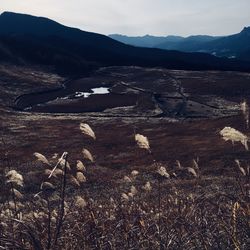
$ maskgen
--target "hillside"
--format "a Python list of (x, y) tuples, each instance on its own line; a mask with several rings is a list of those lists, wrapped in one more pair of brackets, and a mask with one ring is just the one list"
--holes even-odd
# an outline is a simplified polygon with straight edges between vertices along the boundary
[(8, 12), (4, 12), (0, 17), (0, 60), (23, 64), (32, 63), (54, 67), (60, 74), (80, 74), (87, 73), (94, 69), (104, 66), (121, 65), (134, 65), (148, 67), (164, 67), (174, 69), (205, 70), (231, 70), (250, 71), (250, 64), (240, 62), (223, 58), (218, 58), (207, 54), (199, 53), (186, 53), (156, 49), (139, 48), (123, 44), (103, 35), (82, 31), (78, 29), (67, 27), (46, 18)]

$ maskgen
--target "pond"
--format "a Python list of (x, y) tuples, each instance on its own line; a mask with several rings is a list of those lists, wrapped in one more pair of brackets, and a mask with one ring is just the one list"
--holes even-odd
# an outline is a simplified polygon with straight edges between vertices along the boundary
[(91, 92), (75, 92), (74, 98), (84, 97), (85, 98), (89, 97), (90, 95), (97, 94), (106, 94), (110, 93), (109, 88), (105, 87), (99, 87), (97, 88), (93, 88), (92, 87)]

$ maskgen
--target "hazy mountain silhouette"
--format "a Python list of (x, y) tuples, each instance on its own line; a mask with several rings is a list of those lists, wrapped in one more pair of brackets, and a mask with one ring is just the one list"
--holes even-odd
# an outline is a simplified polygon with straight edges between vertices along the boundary
[(160, 44), (157, 44), (153, 47), (164, 49), (172, 50), (176, 50), (188, 52), (200, 52), (202, 51), (200, 48), (202, 45), (216, 40), (220, 38), (218, 37), (216, 37), (204, 35), (198, 35), (194, 36), (184, 37), (183, 38), (176, 42), (170, 42), (166, 41)]
[(149, 35), (132, 37), (124, 35), (116, 34), (112, 34), (108, 36), (116, 40), (126, 44), (141, 47), (147, 47), (152, 48), (157, 46), (158, 45), (166, 42), (171, 43), (175, 43), (180, 41), (184, 38), (180, 36), (165, 36), (167, 37), (159, 36), (153, 36)]
[(86, 73), (101, 66), (122, 65), (134, 65), (150, 67), (155, 66), (165, 67), (175, 69), (181, 69), (204, 70), (210, 69), (217, 70), (233, 70), (250, 71), (250, 65), (243, 62), (222, 58), (218, 58), (204, 53), (187, 53), (157, 49), (140, 48), (123, 44), (106, 36), (94, 33), (82, 31), (78, 29), (67, 27), (56, 22), (46, 18), (8, 12), (4, 12), (0, 17), (0, 60), (18, 63), (33, 63), (52, 66), (59, 72), (67, 74)]
[(169, 50), (176, 50), (186, 52), (203, 52), (208, 53), (219, 56), (234, 57), (250, 61), (249, 51), (250, 49), (250, 27), (245, 27), (240, 33), (228, 36), (221, 37), (211, 36), (202, 35), (185, 37), (175, 36), (158, 37), (152, 36), (135, 37), (131, 37), (120, 35), (109, 35), (114, 39), (121, 42), (135, 46), (157, 48)]
[(205, 42), (212, 41), (218, 38), (219, 37), (207, 36), (203, 35), (205, 36), (200, 35), (196, 36), (191, 36), (186, 38), (181, 36), (152, 36), (148, 35), (142, 36), (137, 36), (133, 37), (117, 34), (112, 34), (108, 36), (110, 37), (126, 44), (140, 47), (159, 48), (171, 50), (184, 50), (202, 43)]

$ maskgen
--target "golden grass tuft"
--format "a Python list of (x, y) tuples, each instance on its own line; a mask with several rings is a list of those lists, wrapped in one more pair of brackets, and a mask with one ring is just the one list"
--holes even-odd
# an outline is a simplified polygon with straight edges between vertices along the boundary
[(189, 168), (188, 166), (187, 171), (193, 175), (194, 177), (198, 177), (198, 175), (195, 170), (194, 168), (190, 167)]
[(160, 166), (156, 171), (156, 173), (157, 173), (161, 176), (167, 178), (171, 177), (170, 176), (165, 167), (164, 166)]
[(7, 183), (14, 183), (19, 186), (23, 186), (24, 181), (23, 180), (23, 176), (20, 174), (15, 170), (11, 170), (9, 171), (8, 171), (6, 175), (7, 181)]
[(137, 177), (135, 176), (139, 175), (139, 171), (135, 170), (134, 169), (131, 173), (132, 178), (133, 177)]
[(83, 157), (88, 160), (92, 162), (94, 162), (94, 159), (92, 155), (89, 150), (88, 150), (84, 148), (82, 151)]
[(94, 132), (88, 124), (84, 123), (80, 123), (80, 129), (82, 133), (90, 137), (95, 140), (96, 140), (96, 137)]
[(243, 176), (246, 176), (247, 174), (245, 170), (241, 165), (239, 160), (237, 159), (236, 158), (235, 162), (237, 165), (240, 171)]
[(86, 178), (82, 172), (77, 172), (76, 174), (76, 178), (79, 183), (83, 183), (86, 182)]
[(144, 191), (149, 192), (152, 190), (152, 187), (150, 182), (148, 180), (146, 183), (142, 188)]
[(86, 203), (85, 199), (80, 196), (76, 196), (75, 201), (75, 206), (80, 209), (82, 209), (86, 207), (87, 205), (87, 201)]
[(128, 176), (124, 176), (123, 181), (126, 183), (131, 183), (132, 181), (132, 179)]
[(226, 127), (220, 131), (220, 135), (221, 135), (223, 140), (228, 141), (232, 141), (233, 145), (234, 143), (235, 142), (241, 142), (241, 143), (245, 148), (246, 150), (250, 149), (248, 147), (248, 137), (239, 131), (233, 128), (229, 127)]
[(145, 149), (150, 151), (150, 147), (149, 142), (147, 138), (147, 137), (144, 136), (140, 134), (136, 134), (135, 136), (135, 140), (139, 148)]
[(240, 104), (241, 110), (242, 112), (246, 123), (246, 127), (249, 128), (249, 107), (246, 100), (245, 100)]
[(19, 191), (17, 189), (13, 188), (13, 192), (16, 198), (21, 199), (23, 199), (23, 194)]
[(80, 184), (78, 180), (72, 175), (70, 175), (69, 180), (70, 178), (70, 183), (75, 186), (78, 187), (80, 187)]
[(86, 168), (82, 162), (83, 161), (77, 160), (77, 162), (76, 167), (77, 171), (85, 172), (86, 170)]
[(34, 155), (37, 159), (39, 161), (50, 166), (50, 164), (46, 157), (42, 154), (37, 152), (35, 152)]

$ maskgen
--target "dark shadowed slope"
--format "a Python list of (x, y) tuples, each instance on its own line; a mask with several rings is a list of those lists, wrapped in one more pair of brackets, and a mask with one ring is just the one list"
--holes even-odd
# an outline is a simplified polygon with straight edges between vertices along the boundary
[(210, 69), (250, 71), (250, 64), (215, 57), (207, 54), (199, 53), (185, 53), (174, 51), (168, 51), (157, 49), (139, 48), (123, 44), (103, 35), (82, 31), (78, 29), (67, 27), (46, 18), (8, 12), (4, 12), (0, 17), (0, 59), (12, 61), (16, 63), (33, 63), (54, 66), (60, 73), (85, 73), (100, 66), (121, 65), (134, 65), (150, 67), (154, 66), (158, 66), (176, 69), (184, 69), (203, 70)]

